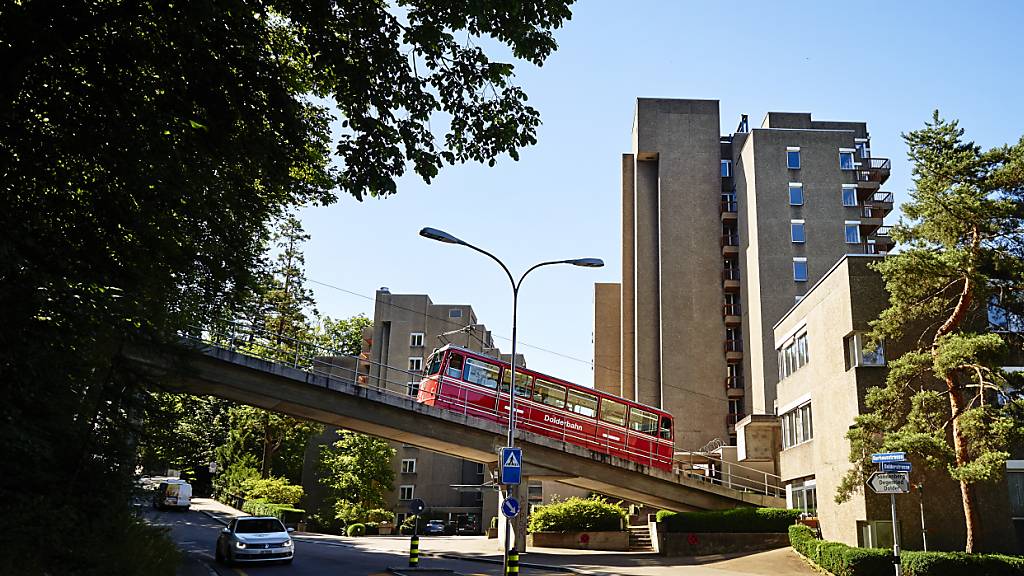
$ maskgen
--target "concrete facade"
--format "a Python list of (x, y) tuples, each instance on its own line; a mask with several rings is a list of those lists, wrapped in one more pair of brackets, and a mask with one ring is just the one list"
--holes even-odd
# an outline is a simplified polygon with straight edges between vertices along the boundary
[(594, 387), (600, 391), (624, 397), (622, 386), (620, 355), (621, 344), (620, 339), (621, 329), (619, 284), (607, 283), (597, 283), (595, 287), (594, 356)]
[[(745, 115), (735, 133), (721, 137), (718, 100), (642, 99), (637, 100), (632, 135), (633, 149), (622, 157), (622, 275), (617, 306), (613, 302), (611, 284), (597, 287), (595, 302), (595, 363), (607, 368), (618, 364), (620, 394), (667, 410), (676, 417), (677, 449), (694, 450), (716, 438), (735, 444), (735, 424), (747, 414), (774, 414), (777, 378), (771, 327), (836, 260), (849, 253), (883, 253), (892, 245), (880, 224), (892, 206), (892, 195), (878, 190), (888, 176), (888, 160), (872, 158), (866, 124), (858, 122), (820, 122), (803, 113), (768, 113), (760, 127), (751, 129)], [(614, 377), (604, 372), (594, 379), (604, 389), (615, 390)], [(799, 150), (800, 167), (789, 169), (787, 152)], [(790, 184), (800, 184), (800, 202), (790, 203)], [(617, 314), (619, 333), (607, 333)], [(796, 258), (807, 275), (796, 278)], [(800, 238), (793, 237), (793, 224), (800, 224)]]
[[(783, 349), (806, 334), (806, 360), (778, 383), (779, 416), (783, 421), (784, 444), (779, 456), (780, 479), (787, 488), (788, 507), (816, 510), (824, 539), (852, 545), (886, 547), (892, 544), (889, 497), (876, 495), (864, 487), (841, 505), (833, 500), (842, 477), (852, 466), (848, 460), (849, 443), (845, 436), (855, 417), (863, 412), (866, 390), (884, 384), (887, 372), (883, 357), (850, 359), (851, 351), (862, 356), (852, 336), (869, 331), (869, 323), (887, 306), (888, 298), (880, 275), (867, 267), (877, 256), (846, 256), (837, 263), (774, 328), (773, 348)], [(921, 550), (921, 508), (923, 502), (929, 550), (962, 550), (965, 537), (959, 487), (942, 471), (926, 471), (920, 462), (915, 462), (910, 481), (924, 484), (924, 492), (896, 496), (901, 543), (905, 549)], [(1007, 484), (1006, 480), (976, 487), (982, 527), (981, 542), (990, 550), (1013, 552), (1017, 550)], [(885, 342), (884, 358), (897, 358), (908, 349), (899, 342)], [(811, 436), (785, 441), (787, 426), (794, 423)]]

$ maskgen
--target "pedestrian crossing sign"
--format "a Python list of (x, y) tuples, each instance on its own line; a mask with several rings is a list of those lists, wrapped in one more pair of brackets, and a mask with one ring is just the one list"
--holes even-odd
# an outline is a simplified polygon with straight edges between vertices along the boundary
[(522, 452), (521, 448), (505, 447), (501, 449), (500, 460), (501, 484), (510, 485), (517, 485), (521, 483), (522, 458)]

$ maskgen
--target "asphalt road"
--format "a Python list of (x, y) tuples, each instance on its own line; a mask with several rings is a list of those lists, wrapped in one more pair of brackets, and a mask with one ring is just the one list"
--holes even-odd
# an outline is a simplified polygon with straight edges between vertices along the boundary
[[(407, 567), (408, 555), (381, 551), (366, 551), (340, 543), (295, 541), (295, 559), (291, 565), (249, 565), (229, 567), (214, 562), (214, 546), (222, 524), (197, 511), (181, 512), (166, 511), (160, 512), (150, 510), (145, 517), (153, 524), (169, 527), (173, 539), (184, 554), (184, 561), (177, 576), (356, 576), (389, 574), (388, 567)], [(420, 568), (448, 569), (465, 575), (501, 575), (501, 566), (479, 562), (427, 557), (420, 557)], [(556, 573), (523, 568), (520, 574), (549, 575)]]

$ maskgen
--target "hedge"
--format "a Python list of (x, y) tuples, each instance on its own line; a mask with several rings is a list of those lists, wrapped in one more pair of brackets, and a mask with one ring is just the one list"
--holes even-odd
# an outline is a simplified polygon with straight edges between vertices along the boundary
[(613, 531), (621, 531), (627, 518), (626, 510), (599, 497), (587, 499), (573, 497), (563, 501), (537, 507), (529, 517), (528, 532)]
[[(789, 528), (789, 538), (793, 548), (823, 569), (837, 576), (890, 576), (893, 572), (891, 550), (857, 548), (840, 543), (818, 540), (811, 528), (801, 525), (794, 525)], [(903, 551), (901, 557), (904, 576), (1024, 576), (1024, 558), (994, 554), (969, 554), (962, 552), (937, 552)]]
[(273, 503), (261, 498), (262, 499), (246, 500), (242, 507), (242, 511), (253, 516), (271, 516), (279, 518), (283, 523), (287, 516), (291, 516), (305, 514), (304, 510), (295, 508), (286, 504)]
[(786, 533), (787, 530), (797, 519), (802, 511), (776, 508), (736, 508), (732, 510), (704, 512), (683, 512), (679, 513), (662, 510), (657, 513), (657, 522), (664, 523), (666, 532), (687, 533)]

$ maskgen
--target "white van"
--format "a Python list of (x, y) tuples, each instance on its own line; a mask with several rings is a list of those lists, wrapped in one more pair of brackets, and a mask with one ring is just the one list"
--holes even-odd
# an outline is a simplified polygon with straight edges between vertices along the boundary
[(175, 508), (185, 510), (190, 508), (192, 492), (192, 488), (190, 484), (183, 480), (177, 479), (169, 479), (160, 483), (158, 488), (154, 497), (154, 507), (159, 510), (167, 508)]

